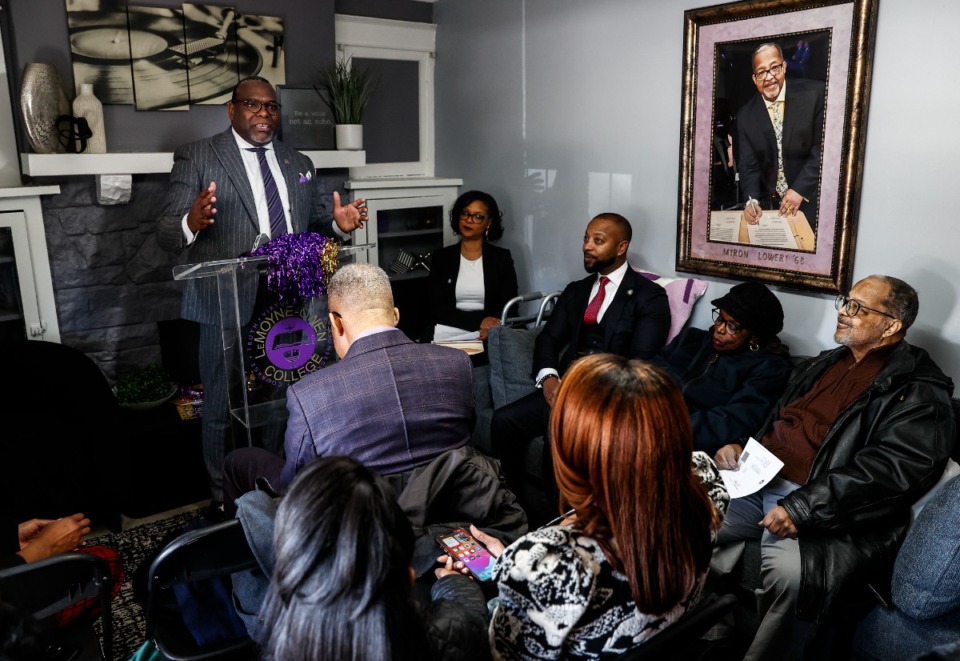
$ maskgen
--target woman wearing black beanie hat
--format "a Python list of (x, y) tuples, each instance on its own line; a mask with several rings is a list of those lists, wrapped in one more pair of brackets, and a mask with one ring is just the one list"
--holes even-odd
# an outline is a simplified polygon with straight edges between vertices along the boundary
[(686, 328), (657, 355), (655, 362), (666, 368), (682, 389), (693, 425), (695, 449), (704, 451), (712, 456), (723, 445), (747, 438), (758, 429), (784, 388), (792, 368), (788, 348), (776, 337), (783, 327), (783, 309), (775, 294), (761, 283), (746, 282), (734, 286), (723, 296), (712, 301), (714, 325), (709, 329)]

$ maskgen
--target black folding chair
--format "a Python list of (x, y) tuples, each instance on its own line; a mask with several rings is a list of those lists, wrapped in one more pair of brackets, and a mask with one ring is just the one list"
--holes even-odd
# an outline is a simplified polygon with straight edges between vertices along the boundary
[(724, 616), (732, 610), (737, 601), (736, 595), (730, 594), (718, 595), (714, 593), (707, 593), (695, 607), (670, 626), (633, 651), (620, 657), (627, 661), (646, 661), (682, 659), (686, 661), (707, 658), (709, 646), (701, 637)]
[[(47, 642), (53, 647), (63, 647), (65, 654), (76, 653), (71, 659), (92, 659), (112, 661), (112, 637), (111, 592), (109, 563), (103, 558), (87, 553), (66, 553), (0, 571), (0, 599), (16, 608), (20, 614), (29, 615), (50, 629)], [(103, 646), (93, 628), (93, 620), (80, 616), (61, 629), (55, 628), (53, 619), (56, 613), (87, 598), (98, 599), (101, 611)]]
[(174, 585), (183, 585), (223, 577), (260, 566), (248, 544), (239, 520), (231, 519), (202, 528), (186, 531), (166, 546), (152, 562), (148, 579), (148, 590), (146, 616), (146, 636), (153, 640), (161, 653), (173, 661), (187, 661), (221, 659), (257, 659), (257, 647), (253, 640), (245, 634), (234, 638), (204, 645), (199, 644), (187, 625), (178, 607), (173, 591)]

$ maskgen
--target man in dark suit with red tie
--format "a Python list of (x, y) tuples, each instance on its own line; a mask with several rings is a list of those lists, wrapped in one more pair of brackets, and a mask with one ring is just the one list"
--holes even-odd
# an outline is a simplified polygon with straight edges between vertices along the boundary
[(602, 213), (593, 218), (588, 225), (583, 239), (583, 265), (589, 277), (569, 284), (560, 295), (552, 312), (536, 340), (532, 374), (538, 390), (495, 411), (491, 423), (491, 438), (494, 455), (499, 458), (509, 486), (512, 482), (516, 485), (523, 475), (523, 458), (528, 442), (546, 433), (551, 407), (558, 392), (562, 375), (573, 360), (587, 354), (606, 352), (639, 359), (649, 359), (665, 345), (671, 320), (668, 298), (663, 288), (638, 274), (627, 264), (627, 254), (633, 231), (628, 220), (619, 213)]

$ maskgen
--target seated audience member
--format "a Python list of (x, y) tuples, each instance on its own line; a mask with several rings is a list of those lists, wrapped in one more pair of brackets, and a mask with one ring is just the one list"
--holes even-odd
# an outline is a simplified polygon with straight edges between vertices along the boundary
[[(3, 541), (0, 547), (0, 570), (42, 560), (69, 552), (84, 552), (100, 557), (108, 562), (111, 582), (111, 597), (116, 597), (125, 576), (120, 557), (116, 550), (103, 545), (85, 546), (82, 537), (90, 533), (90, 521), (84, 514), (79, 513), (56, 519), (33, 519), (19, 524), (4, 512), (0, 512), (0, 535)], [(94, 598), (81, 600), (56, 614), (57, 626), (64, 626), (82, 614), (94, 618), (99, 616), (99, 601)]]
[(654, 360), (666, 369), (680, 386), (692, 419), (695, 448), (712, 455), (722, 446), (733, 441), (744, 441), (759, 428), (785, 387), (792, 368), (788, 348), (776, 337), (783, 326), (783, 311), (779, 300), (765, 285), (758, 283), (742, 283), (733, 287), (723, 297), (712, 300), (714, 325), (711, 331), (691, 327), (683, 330)]
[(617, 213), (603, 213), (590, 220), (583, 237), (583, 266), (590, 275), (584, 279), (568, 284), (556, 301), (555, 307), (535, 342), (532, 378), (536, 380), (538, 390), (495, 411), (491, 421), (491, 440), (494, 454), (501, 462), (508, 485), (515, 493), (524, 476), (523, 459), (528, 442), (546, 433), (550, 412), (566, 369), (575, 358), (588, 354), (606, 352), (631, 358), (650, 359), (665, 345), (671, 319), (667, 294), (663, 288), (635, 272), (626, 261), (633, 230), (628, 220)]
[[(703, 452), (693, 452), (691, 423), (680, 391), (665, 372), (646, 362), (603, 353), (574, 361), (561, 385), (550, 420), (555, 477), (563, 504), (574, 510), (565, 521), (530, 532), (505, 549), (500, 541), (472, 526), (470, 531), (498, 558), (493, 572), (500, 591), (490, 629), (495, 656), (505, 658), (600, 658), (630, 651), (673, 623), (700, 600), (710, 560), (712, 542), (729, 499), (714, 463)], [(436, 575), (443, 577), (462, 569), (461, 563), (443, 555)]]
[[(903, 339), (918, 313), (918, 293), (898, 278), (874, 274), (856, 283), (847, 296), (838, 295), (835, 340), (842, 346), (823, 352), (797, 370), (756, 438), (785, 464), (778, 475), (757, 493), (733, 500), (719, 534), (712, 567), (721, 576), (734, 567), (743, 549), (742, 539), (760, 539), (762, 556), (761, 587), (756, 593), (759, 627), (745, 658), (787, 660), (819, 657), (824, 651), (814, 651), (820, 622), (837, 623), (845, 597), (866, 584), (887, 585), (892, 564), (910, 522), (910, 506), (940, 479), (953, 445), (956, 429), (950, 399), (954, 386), (926, 352)], [(743, 447), (733, 443), (718, 450), (715, 461), (720, 469), (735, 469)]]
[(457, 349), (411, 342), (396, 326), (399, 318), (386, 272), (372, 264), (358, 263), (342, 266), (331, 279), (328, 289), (330, 328), (336, 353), (343, 359), (296, 382), (287, 391), (288, 420), (285, 435), (285, 459), (260, 448), (240, 448), (229, 453), (225, 464), (225, 488), (231, 502), (260, 483), (275, 494), (285, 493), (297, 472), (316, 458), (327, 455), (347, 455), (381, 474), (399, 473), (426, 464), (444, 452), (468, 444), (474, 415), (471, 362), (467, 354)]
[(429, 282), (429, 312), (432, 324), (430, 330), (432, 340), (447, 340), (477, 332), (480, 340), (486, 340), (488, 329), (499, 324), (503, 308), (507, 302), (518, 295), (518, 281), (510, 250), (491, 245), (503, 235), (502, 214), (496, 201), (490, 194), (479, 191), (468, 191), (459, 196), (451, 209), (449, 220), (453, 233), (461, 237), (459, 242), (436, 251), (432, 255)]
[(274, 661), (380, 659), (489, 659), (486, 605), (481, 589), (474, 582), (453, 572), (432, 585), (432, 603), (424, 610), (412, 597), (414, 571), (410, 565), (414, 543), (413, 530), (386, 481), (355, 460), (347, 457), (322, 457), (299, 473), (279, 506), (274, 536), (276, 563), (262, 611), (263, 620), (259, 635), (264, 659)]

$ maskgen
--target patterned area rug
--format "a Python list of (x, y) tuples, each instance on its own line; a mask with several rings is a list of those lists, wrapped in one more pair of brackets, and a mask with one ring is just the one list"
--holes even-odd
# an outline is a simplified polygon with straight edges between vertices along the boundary
[[(125, 573), (125, 579), (118, 594), (111, 604), (113, 627), (113, 655), (115, 661), (128, 661), (145, 640), (145, 619), (143, 609), (134, 599), (133, 584), (134, 575), (144, 558), (158, 549), (159, 544), (168, 536), (181, 529), (200, 515), (197, 510), (176, 515), (170, 518), (140, 525), (118, 533), (110, 533), (90, 538), (87, 544), (101, 544), (114, 548), (121, 556)], [(97, 619), (96, 626), (97, 634), (102, 636), (101, 622)]]

